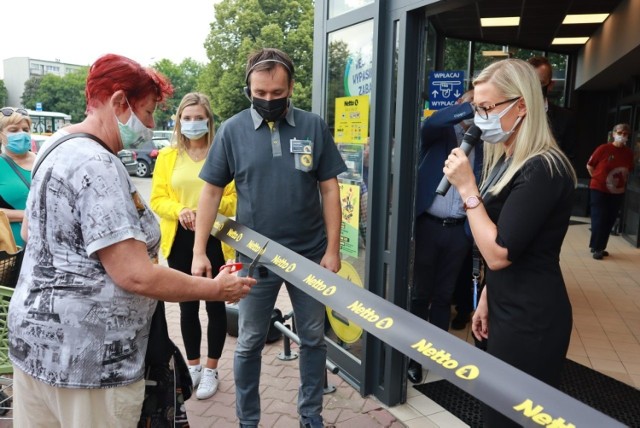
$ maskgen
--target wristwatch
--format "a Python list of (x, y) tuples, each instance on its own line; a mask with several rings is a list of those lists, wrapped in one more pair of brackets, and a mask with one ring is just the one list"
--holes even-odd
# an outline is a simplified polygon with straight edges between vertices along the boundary
[(478, 207), (483, 201), (480, 195), (472, 195), (474, 196), (469, 196), (465, 201), (463, 205), (463, 207), (465, 211)]

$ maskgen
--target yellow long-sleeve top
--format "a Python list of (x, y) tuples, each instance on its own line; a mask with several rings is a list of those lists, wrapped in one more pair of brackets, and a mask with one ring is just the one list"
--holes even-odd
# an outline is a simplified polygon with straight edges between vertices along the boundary
[[(174, 147), (167, 147), (160, 150), (155, 167), (152, 182), (152, 187), (150, 204), (152, 209), (160, 218), (161, 240), (161, 250), (164, 257), (168, 259), (179, 225), (179, 213), (185, 208), (190, 208), (195, 211), (197, 207), (199, 198), (204, 182), (198, 176), (202, 168), (204, 161), (195, 162), (184, 152), (178, 158), (179, 150)], [(226, 216), (234, 216), (236, 212), (237, 196), (234, 182), (233, 181), (225, 187), (218, 212)], [(235, 250), (223, 243), (222, 248), (225, 260), (235, 259)], [(189, 183), (189, 185), (175, 185), (178, 183)]]

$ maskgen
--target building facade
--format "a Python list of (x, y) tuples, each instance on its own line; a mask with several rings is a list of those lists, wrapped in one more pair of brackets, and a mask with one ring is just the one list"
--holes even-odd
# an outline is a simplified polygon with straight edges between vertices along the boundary
[(43, 76), (47, 74), (54, 74), (61, 77), (69, 73), (80, 69), (83, 66), (64, 63), (57, 61), (52, 61), (36, 59), (25, 57), (14, 57), (3, 60), (4, 74), (4, 83), (8, 93), (7, 105), (17, 107), (23, 107), (36, 110), (36, 106), (22, 106), (22, 98), (25, 82), (32, 77), (39, 76)]

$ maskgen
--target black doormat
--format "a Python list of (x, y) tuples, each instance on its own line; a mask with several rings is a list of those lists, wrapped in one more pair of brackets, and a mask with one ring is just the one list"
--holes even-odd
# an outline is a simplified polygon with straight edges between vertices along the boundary
[[(640, 427), (640, 391), (624, 383), (577, 363), (567, 359), (564, 368), (560, 385), (558, 389), (597, 410), (631, 427)], [(445, 380), (441, 380), (413, 386), (419, 391), (434, 401), (461, 420), (473, 428), (483, 426), (482, 403), (469, 394)]]

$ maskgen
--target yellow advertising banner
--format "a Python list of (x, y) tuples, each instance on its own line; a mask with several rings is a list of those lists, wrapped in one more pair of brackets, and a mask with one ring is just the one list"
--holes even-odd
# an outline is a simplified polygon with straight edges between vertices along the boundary
[(357, 258), (359, 245), (358, 237), (360, 214), (360, 186), (351, 184), (339, 183), (342, 214), (342, 220), (340, 240), (340, 250), (342, 254)]
[(365, 144), (367, 139), (369, 128), (369, 95), (362, 96), (340, 97), (336, 98), (335, 109), (335, 132), (334, 139), (336, 143)]

